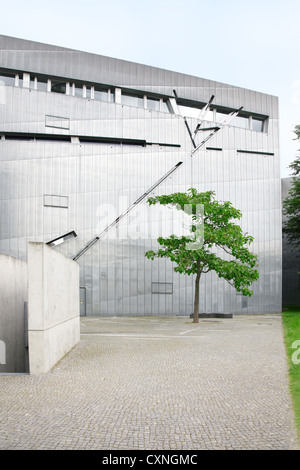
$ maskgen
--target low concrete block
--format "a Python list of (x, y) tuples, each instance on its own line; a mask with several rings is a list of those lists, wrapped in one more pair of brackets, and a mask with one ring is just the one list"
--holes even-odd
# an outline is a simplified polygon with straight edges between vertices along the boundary
[(74, 261), (42, 243), (32, 243), (28, 244), (28, 327), (29, 361), (30, 374), (35, 375), (48, 372), (54, 365), (80, 341), (80, 313), (79, 290), (79, 265)]

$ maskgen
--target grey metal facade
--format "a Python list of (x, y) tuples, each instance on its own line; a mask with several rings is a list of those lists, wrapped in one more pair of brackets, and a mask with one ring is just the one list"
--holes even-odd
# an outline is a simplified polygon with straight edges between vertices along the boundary
[[(229, 200), (243, 212), (242, 228), (254, 237), (253, 251), (259, 255), (260, 280), (253, 285), (254, 295), (248, 300), (239, 295), (224, 281), (210, 272), (201, 280), (200, 297), (200, 311), (207, 313), (268, 313), (281, 311), (281, 190), (278, 131), (278, 101), (276, 97), (196, 77), (92, 54), (4, 36), (0, 36), (0, 137), (1, 201), (0, 252), (26, 260), (27, 241), (47, 242), (72, 231), (78, 236), (54, 248), (72, 257), (83, 248), (111, 222), (180, 161), (182, 166), (154, 190), (155, 195), (185, 190), (192, 186), (201, 191), (214, 190), (218, 200)], [(86, 304), (82, 310), (88, 315), (190, 315), (193, 303), (193, 279), (173, 272), (171, 263), (161, 260), (150, 261), (145, 258), (144, 253), (155, 246), (163, 223), (172, 228), (173, 214), (167, 209), (159, 217), (156, 208), (149, 209), (145, 199), (102, 239), (78, 259), (81, 273), (80, 283)], [(233, 110), (244, 107), (239, 116), (218, 131), (191, 157), (193, 147), (186, 123), (193, 132), (199, 122), (193, 111), (200, 112), (213, 94), (214, 100), (203, 127), (214, 127)], [(197, 134), (197, 144), (210, 133), (204, 131)]]

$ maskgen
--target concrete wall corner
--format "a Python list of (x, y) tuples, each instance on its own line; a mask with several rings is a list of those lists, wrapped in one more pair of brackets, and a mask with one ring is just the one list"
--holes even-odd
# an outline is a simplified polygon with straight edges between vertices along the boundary
[(28, 246), (28, 333), (29, 355), (29, 371), (31, 375), (46, 373), (66, 354), (80, 341), (80, 313), (79, 290), (79, 265), (74, 261), (42, 243), (30, 242)]

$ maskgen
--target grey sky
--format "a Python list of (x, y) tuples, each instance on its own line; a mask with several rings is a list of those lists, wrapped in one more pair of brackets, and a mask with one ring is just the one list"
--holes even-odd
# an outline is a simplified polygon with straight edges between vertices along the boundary
[(168, 69), (259, 91), (278, 96), (280, 101), (281, 177), (290, 176), (289, 163), (295, 159), (300, 143), (294, 141), (293, 127), (300, 122), (300, 62), (299, 57), (300, 35), (300, 0), (250, 0), (215, 0), (210, 2), (202, 0), (153, 0), (149, 2), (134, 0), (114, 0), (108, 1), (84, 0), (52, 0), (48, 2), (33, 0), (23, 1), (16, 0), (1, 5), (1, 34), (72, 48)]

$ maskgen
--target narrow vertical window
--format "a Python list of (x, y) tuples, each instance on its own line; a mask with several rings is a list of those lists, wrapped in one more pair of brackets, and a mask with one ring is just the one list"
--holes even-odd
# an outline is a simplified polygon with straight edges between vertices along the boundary
[(66, 85), (66, 94), (70, 96), (71, 94), (71, 97), (73, 93), (72, 90), (72, 83), (67, 82)]
[(86, 86), (85, 89), (85, 98), (87, 99), (91, 99), (91, 88), (90, 86)]
[(264, 131), (264, 121), (265, 120), (252, 117), (252, 129), (253, 131), (262, 132)]
[(74, 95), (79, 97), (83, 97), (83, 87), (81, 85), (75, 84), (75, 86)]
[(8, 73), (4, 73), (0, 72), (0, 81), (6, 85), (11, 86), (15, 86), (15, 74)]
[(36, 89), (40, 91), (47, 91), (47, 82), (48, 82), (47, 78), (38, 78), (37, 81)]
[(147, 108), (150, 110), (159, 111), (160, 109), (160, 99), (147, 97)]
[(66, 94), (66, 82), (59, 81), (55, 80), (51, 80), (51, 91), (56, 93), (65, 94)]
[(100, 87), (95, 86), (94, 89), (94, 99), (98, 101), (101, 101), (108, 102), (108, 90)]
[(115, 92), (113, 90), (109, 89), (108, 92), (108, 100), (110, 103), (114, 103), (115, 101)]
[(35, 90), (37, 89), (37, 78), (33, 76), (30, 76), (30, 89)]

